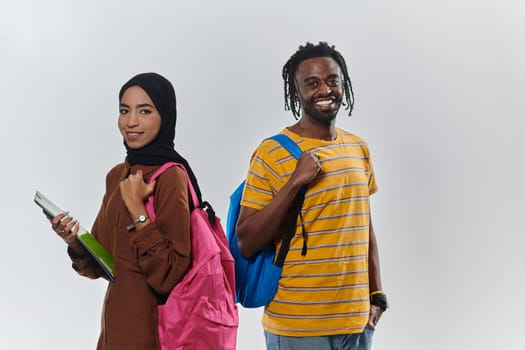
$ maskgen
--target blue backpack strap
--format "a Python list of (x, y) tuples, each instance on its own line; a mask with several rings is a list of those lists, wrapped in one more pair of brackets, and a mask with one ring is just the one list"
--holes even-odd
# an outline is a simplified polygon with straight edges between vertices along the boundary
[[(306, 234), (302, 217), (301, 209), (303, 204), (306, 191), (306, 185), (301, 187), (294, 201), (294, 214), (290, 219), (283, 238), (280, 251), (277, 253), (276, 265), (282, 267), (288, 251), (291, 240), (295, 232), (295, 228), (297, 217), (300, 217), (303, 239), (303, 246), (301, 254), (305, 256), (307, 251), (306, 238)], [(301, 157), (302, 151), (295, 141), (294, 141), (288, 136), (284, 134), (277, 134), (268, 138), (275, 140), (291, 154), (294, 158), (298, 159)]]
[[(267, 139), (272, 139), (276, 141), (290, 153), (294, 158), (298, 159), (301, 157), (302, 151), (295, 141), (294, 141), (288, 136), (284, 134), (277, 134), (275, 135), (270, 137)], [(303, 196), (306, 191), (306, 186), (304, 186), (300, 189), (299, 194)]]
[(291, 138), (286, 135), (282, 134), (277, 134), (268, 138), (276, 141), (282, 145), (289, 153), (297, 159), (299, 159), (302, 153), (302, 151), (296, 143)]

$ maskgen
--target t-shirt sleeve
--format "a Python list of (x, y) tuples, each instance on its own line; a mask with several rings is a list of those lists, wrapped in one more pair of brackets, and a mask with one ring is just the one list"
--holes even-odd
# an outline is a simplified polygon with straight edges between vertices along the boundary
[(377, 192), (378, 188), (377, 186), (375, 174), (368, 147), (366, 149), (367, 154), (368, 172), (368, 183), (369, 195), (371, 195)]
[(266, 140), (254, 153), (251, 160), (241, 203), (242, 206), (260, 210), (270, 203), (277, 191), (276, 190), (272, 183), (280, 182), (282, 181), (276, 170), (275, 172), (275, 161), (268, 151), (268, 145)]

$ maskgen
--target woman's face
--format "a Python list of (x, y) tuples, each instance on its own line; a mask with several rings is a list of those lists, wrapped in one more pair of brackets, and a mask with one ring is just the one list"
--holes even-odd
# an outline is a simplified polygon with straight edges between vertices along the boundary
[(159, 132), (161, 123), (161, 117), (149, 96), (141, 87), (134, 85), (126, 90), (122, 96), (120, 103), (118, 125), (120, 131), (128, 147), (132, 149), (138, 149), (147, 145), (153, 141)]

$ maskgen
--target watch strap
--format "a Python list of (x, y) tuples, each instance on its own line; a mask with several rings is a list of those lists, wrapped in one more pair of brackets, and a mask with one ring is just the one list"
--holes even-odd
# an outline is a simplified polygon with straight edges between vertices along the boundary
[(137, 216), (137, 217), (131, 224), (127, 226), (127, 230), (130, 231), (132, 231), (136, 229), (136, 224), (138, 224), (140, 222), (144, 222), (149, 219), (148, 215), (146, 214), (141, 214)]

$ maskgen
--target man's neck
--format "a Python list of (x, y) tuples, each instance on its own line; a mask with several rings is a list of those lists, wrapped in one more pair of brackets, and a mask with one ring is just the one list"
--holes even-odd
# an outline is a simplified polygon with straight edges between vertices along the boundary
[(335, 120), (329, 124), (313, 123), (306, 118), (302, 117), (297, 123), (287, 128), (298, 136), (304, 137), (322, 140), (329, 141), (333, 141), (337, 137), (336, 133)]

